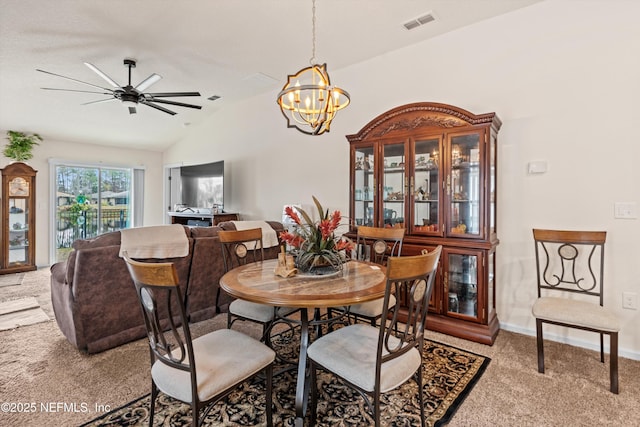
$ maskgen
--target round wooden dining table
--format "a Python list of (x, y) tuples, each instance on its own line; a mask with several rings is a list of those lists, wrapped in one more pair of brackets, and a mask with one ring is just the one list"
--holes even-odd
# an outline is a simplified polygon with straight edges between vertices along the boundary
[[(220, 287), (231, 296), (258, 303), (276, 306), (314, 309), (347, 306), (384, 297), (386, 285), (386, 278), (384, 268), (376, 264), (353, 260), (343, 264), (342, 270), (336, 274), (321, 276), (304, 275), (300, 274), (286, 279), (275, 274), (277, 260), (273, 259), (249, 264), (235, 268), (221, 277)], [(307, 359), (307, 348), (309, 344), (309, 328), (316, 319), (309, 319), (307, 310), (302, 309), (300, 313), (301, 332), (295, 405), (296, 411), (295, 426), (302, 426), (305, 417), (309, 387), (306, 369)]]

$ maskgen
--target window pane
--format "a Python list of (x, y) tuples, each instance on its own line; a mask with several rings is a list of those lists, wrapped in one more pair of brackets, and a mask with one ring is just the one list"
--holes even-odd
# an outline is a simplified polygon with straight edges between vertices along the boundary
[(66, 259), (74, 241), (80, 239), (88, 239), (104, 233), (131, 227), (131, 220), (130, 197), (132, 182), (132, 173), (130, 169), (85, 167), (58, 165), (56, 169), (55, 240), (55, 263)]

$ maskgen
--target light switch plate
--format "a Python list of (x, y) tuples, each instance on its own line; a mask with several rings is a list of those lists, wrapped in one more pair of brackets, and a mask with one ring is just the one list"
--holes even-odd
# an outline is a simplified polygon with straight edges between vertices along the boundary
[(547, 170), (547, 162), (545, 161), (532, 161), (528, 163), (528, 173), (531, 174), (541, 174), (546, 172)]
[(637, 204), (634, 202), (616, 202), (614, 205), (614, 218), (619, 219), (637, 219)]

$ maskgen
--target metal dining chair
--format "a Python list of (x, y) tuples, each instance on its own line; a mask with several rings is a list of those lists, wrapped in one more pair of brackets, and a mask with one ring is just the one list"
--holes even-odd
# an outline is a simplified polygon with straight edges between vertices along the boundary
[[(219, 231), (218, 235), (222, 246), (223, 260), (225, 272), (242, 265), (253, 262), (264, 261), (264, 256), (261, 227), (244, 230), (231, 230)], [(241, 299), (235, 299), (229, 304), (227, 326), (230, 330), (232, 326), (237, 320), (250, 321), (262, 325), (262, 340), (269, 345), (271, 327), (278, 316), (287, 316), (298, 309), (285, 307), (276, 307), (269, 305), (257, 303)]]
[[(387, 260), (391, 257), (397, 257), (401, 255), (403, 241), (405, 233), (405, 228), (383, 228), (364, 226), (358, 226), (356, 241), (355, 254), (356, 259), (373, 262), (380, 265), (387, 265)], [(356, 322), (360, 319), (367, 321), (374, 327), (382, 316), (383, 306), (383, 298), (349, 306), (349, 315), (353, 317)], [(390, 295), (390, 306), (395, 306), (396, 302), (396, 296)]]
[(265, 407), (266, 425), (272, 426), (272, 381), (275, 352), (259, 341), (240, 332), (227, 329), (213, 331), (195, 339), (192, 338), (178, 284), (179, 280), (173, 263), (151, 263), (134, 261), (125, 253), (124, 258), (136, 289), (143, 315), (149, 341), (151, 365), (151, 395), (149, 425), (153, 425), (156, 398), (160, 391), (192, 406), (192, 426), (196, 427), (201, 425), (214, 404), (227, 396), (247, 379), (263, 372), (266, 382), (266, 402)]
[[(413, 377), (417, 384), (418, 398), (421, 416), (421, 425), (425, 427), (425, 420), (422, 377), (423, 373), (422, 360), (425, 324), (432, 290), (442, 246), (438, 246), (433, 252), (424, 251), (423, 255), (389, 258), (387, 262), (386, 285), (382, 316), (390, 320), (377, 327), (360, 323), (346, 326), (317, 339), (309, 346), (307, 354), (310, 364), (312, 381), (311, 388), (311, 425), (315, 424), (318, 396), (317, 373), (319, 369), (332, 373), (363, 396), (372, 415), (376, 426), (380, 426), (380, 400), (382, 394), (398, 387)], [(390, 303), (393, 292), (398, 292), (405, 287), (408, 300), (407, 318), (405, 323), (399, 323), (398, 312)]]
[(605, 363), (603, 335), (610, 335), (610, 392), (618, 394), (618, 333), (620, 328), (619, 321), (615, 314), (603, 307), (604, 247), (606, 231), (573, 231), (534, 229), (538, 297), (532, 308), (532, 313), (536, 320), (538, 371), (543, 374), (545, 370), (544, 353), (543, 324), (550, 324), (590, 331), (598, 333), (600, 337), (600, 361)]

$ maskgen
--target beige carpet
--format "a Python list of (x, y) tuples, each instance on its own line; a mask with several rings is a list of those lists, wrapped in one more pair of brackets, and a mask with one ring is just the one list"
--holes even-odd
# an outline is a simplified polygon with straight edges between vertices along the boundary
[[(620, 395), (609, 393), (608, 364), (601, 364), (597, 352), (551, 342), (546, 345), (547, 373), (543, 375), (537, 373), (535, 342), (533, 337), (502, 331), (491, 347), (431, 332), (427, 333), (428, 338), (491, 357), (492, 361), (482, 377), (451, 420), (449, 426), (637, 426), (640, 409), (640, 361), (620, 358)], [(91, 356), (80, 353), (72, 347), (60, 333), (55, 320), (0, 332), (0, 401), (17, 403), (11, 408), (22, 412), (0, 412), (0, 426), (76, 426), (97, 417), (105, 410), (117, 407), (148, 393), (150, 381), (147, 343), (142, 340)], [(27, 273), (22, 286), (3, 288), (0, 292), (0, 300), (5, 301), (5, 290), (19, 288), (29, 290), (23, 296), (12, 292), (7, 298), (35, 297), (48, 315), (53, 318), (48, 297), (48, 269)], [(194, 336), (225, 326), (224, 315), (192, 326)], [(255, 326), (245, 330), (255, 335), (259, 332)], [(35, 404), (26, 409), (35, 411), (26, 412), (24, 403)]]

